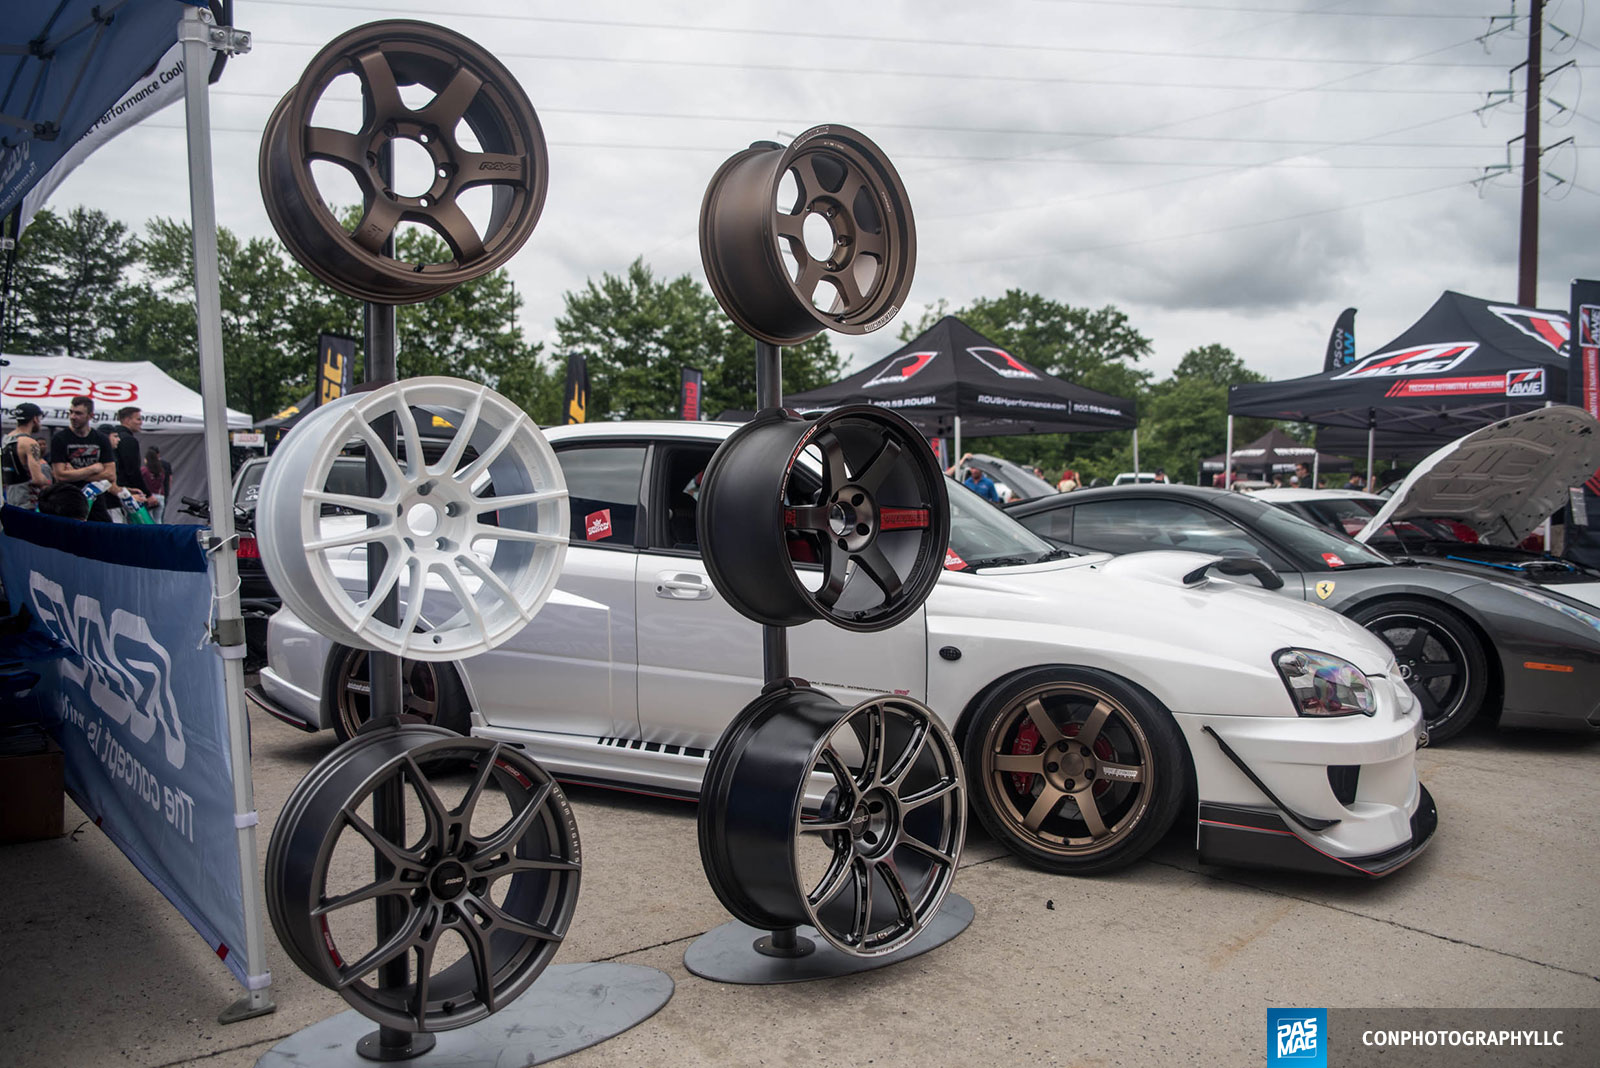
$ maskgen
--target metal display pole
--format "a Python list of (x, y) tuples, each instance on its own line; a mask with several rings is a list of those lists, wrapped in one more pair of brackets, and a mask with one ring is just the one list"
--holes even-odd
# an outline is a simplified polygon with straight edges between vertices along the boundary
[(249, 50), (249, 34), (213, 25), (209, 10), (186, 6), (176, 32), (183, 46), (187, 138), (200, 378), (205, 432), (205, 451), (212, 536), (209, 544), (217, 615), (212, 637), (224, 662), (224, 688), (237, 834), (237, 862), (241, 884), (245, 938), (246, 996), (219, 1015), (219, 1023), (235, 1022), (275, 1011), (265, 959), (264, 908), (261, 882), (257, 871), (256, 816), (249, 748), (249, 727), (244, 699), (243, 662), (246, 651), (234, 541), (236, 534), (231, 495), (225, 379), (220, 322), (220, 285), (207, 78), (212, 51), (241, 52)]

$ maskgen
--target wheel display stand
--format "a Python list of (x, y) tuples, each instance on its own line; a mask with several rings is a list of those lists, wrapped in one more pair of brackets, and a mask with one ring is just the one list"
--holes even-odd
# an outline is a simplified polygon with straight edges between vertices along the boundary
[[(502, 265), (529, 236), (542, 206), (547, 178), (544, 142), (534, 110), (515, 80), (489, 53), (452, 31), (420, 22), (389, 21), (353, 29), (320, 51), (271, 117), (261, 148), (261, 184), (272, 224), (297, 261), (334, 288), (366, 301), (366, 389), (314, 412), (268, 466), (261, 502), (277, 520), (263, 534), (263, 563), (306, 621), (332, 639), (368, 650), (372, 721), (310, 771), (287, 800), (268, 850), (268, 900), (274, 926), (293, 963), (354, 1007), (279, 1042), (258, 1065), (350, 1065), (415, 1059), (457, 1068), (546, 1061), (604, 1041), (651, 1017), (671, 997), (674, 982), (658, 969), (609, 963), (550, 966), (575, 908), (581, 864), (576, 823), (555, 780), (516, 747), (452, 734), (403, 716), (402, 658), (451, 659), (491, 649), (520, 631), (549, 596), (562, 566), (569, 526), (565, 487), (552, 451), (526, 415), (487, 388), (449, 379), (396, 380), (396, 304), (426, 301)], [(362, 187), (365, 216), (352, 234), (337, 225), (317, 191), (313, 160), (331, 161), (349, 171)], [(365, 105), (362, 128), (353, 134), (310, 124), (323, 90), (342, 72), (356, 72)], [(433, 159), (437, 180), (421, 197), (398, 196), (393, 187), (393, 141), (419, 143)], [(393, 231), (403, 219), (427, 224), (444, 238), (454, 258), (440, 265), (396, 261)], [(327, 492), (323, 484), (344, 441), (353, 438), (367, 446), (367, 495)], [(438, 460), (426, 463), (412, 407), (446, 411), (456, 437)], [(359, 601), (342, 588), (326, 553), (365, 545), (368, 595)], [(336, 884), (334, 853), (346, 841), (372, 851), (372, 881), (353, 888)], [(339, 950), (361, 921), (339, 927), (342, 909), (363, 904), (376, 918), (372, 947), (348, 962)], [(494, 209), (482, 235), (456, 203), (459, 192), (491, 184)], [(329, 535), (321, 530), (324, 505), (366, 515), (365, 527)], [(423, 602), (430, 575), (449, 590), (448, 618), (426, 619)], [(396, 85), (422, 85), (436, 96), (419, 110), (402, 102)], [(484, 151), (466, 152), (456, 140), (458, 123), (470, 129)], [(466, 949), (454, 960), (435, 956), (448, 934)], [(493, 541), (492, 562), (481, 562), (473, 545)], [(454, 804), (444, 798), (464, 777), (469, 785)], [(406, 828), (412, 804), (422, 813), (422, 828)], [(400, 611), (401, 574), (407, 577), (408, 605)]]

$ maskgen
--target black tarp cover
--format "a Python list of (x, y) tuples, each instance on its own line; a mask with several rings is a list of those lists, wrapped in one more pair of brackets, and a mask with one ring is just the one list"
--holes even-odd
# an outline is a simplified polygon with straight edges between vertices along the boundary
[[(1326, 453), (1319, 454), (1315, 448), (1301, 444), (1280, 428), (1273, 428), (1256, 440), (1233, 450), (1233, 468), (1235, 472), (1292, 472), (1297, 464), (1302, 463), (1322, 471), (1350, 469), (1351, 462)], [(1201, 470), (1207, 472), (1221, 472), (1224, 468), (1224, 453), (1202, 461)]]
[(785, 397), (785, 406), (801, 409), (834, 407), (850, 403), (870, 403), (894, 409), (930, 435), (952, 433), (954, 417), (960, 416), (963, 437), (1130, 429), (1136, 425), (1135, 402), (1069, 383), (1020, 361), (952, 315), (945, 317), (925, 332), (865, 370), (830, 385)]
[(1375, 420), (1380, 453), (1404, 446), (1427, 451), (1495, 420), (1566, 398), (1568, 316), (1566, 312), (1525, 308), (1446, 291), (1422, 317), (1397, 337), (1347, 367), (1287, 381), (1232, 386), (1229, 398), (1229, 414), (1318, 424), (1336, 430), (1319, 434), (1318, 447), (1325, 449), (1356, 446), (1364, 453), (1369, 417)]

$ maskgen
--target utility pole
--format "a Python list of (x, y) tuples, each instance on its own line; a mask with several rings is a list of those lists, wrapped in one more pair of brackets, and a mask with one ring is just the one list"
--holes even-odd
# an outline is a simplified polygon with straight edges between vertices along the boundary
[(1525, 125), (1523, 139), (1523, 154), (1518, 286), (1518, 303), (1525, 307), (1535, 307), (1537, 298), (1538, 218), (1540, 144), (1539, 140), (1541, 83), (1542, 28), (1544, 0), (1531, 0), (1528, 34), (1528, 57), (1526, 63)]

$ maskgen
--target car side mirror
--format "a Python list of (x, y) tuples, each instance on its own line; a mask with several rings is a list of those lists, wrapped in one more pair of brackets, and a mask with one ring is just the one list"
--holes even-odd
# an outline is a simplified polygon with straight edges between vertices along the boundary
[(1214, 568), (1218, 573), (1232, 577), (1254, 576), (1263, 588), (1276, 591), (1284, 586), (1284, 581), (1273, 568), (1257, 555), (1231, 549), (1221, 557), (1207, 562), (1184, 576), (1184, 585), (1195, 585), (1205, 580), (1207, 573)]

